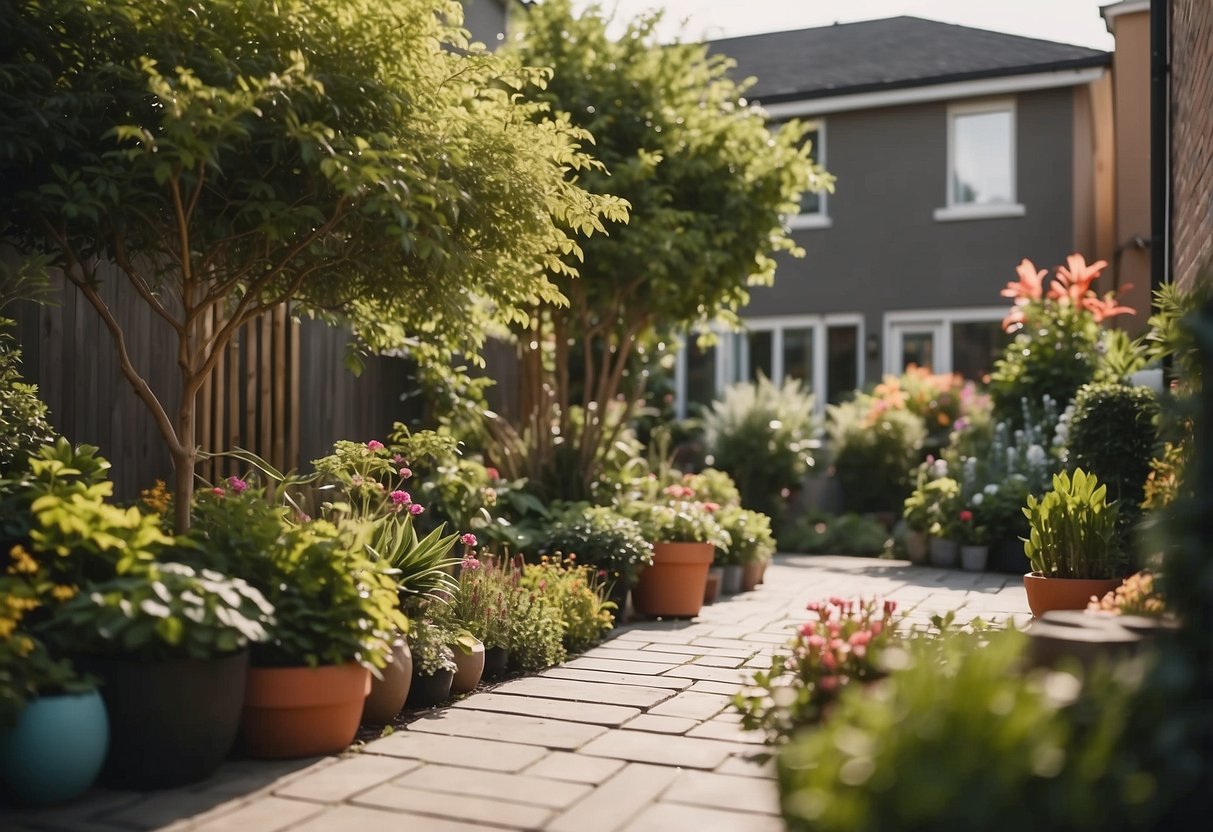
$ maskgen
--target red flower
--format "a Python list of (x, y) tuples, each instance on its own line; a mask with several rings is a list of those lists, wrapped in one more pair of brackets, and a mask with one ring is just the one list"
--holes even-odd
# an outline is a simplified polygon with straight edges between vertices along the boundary
[(959, 517), (961, 521), (967, 523), (973, 521), (973, 513), (968, 510), (963, 510), (959, 513)]

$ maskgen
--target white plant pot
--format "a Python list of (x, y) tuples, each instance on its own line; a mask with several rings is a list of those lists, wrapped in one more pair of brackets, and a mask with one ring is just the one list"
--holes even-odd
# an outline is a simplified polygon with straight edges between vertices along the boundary
[(966, 571), (977, 572), (986, 572), (989, 552), (989, 547), (985, 545), (964, 545), (960, 547), (961, 568)]

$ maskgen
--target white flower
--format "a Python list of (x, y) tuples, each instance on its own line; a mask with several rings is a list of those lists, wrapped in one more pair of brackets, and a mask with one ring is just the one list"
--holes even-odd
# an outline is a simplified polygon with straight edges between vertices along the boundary
[(931, 465), (931, 474), (932, 478), (940, 478), (948, 476), (948, 466), (946, 460), (942, 459), (938, 459)]
[(978, 492), (973, 495), (970, 502), (972, 506), (976, 507), (981, 505), (983, 501), (983, 492)]
[(998, 485), (993, 483), (984, 486), (983, 493), (988, 496), (995, 496), (998, 492)]
[(1027, 449), (1026, 458), (1028, 464), (1036, 467), (1043, 466), (1046, 462), (1047, 457), (1044, 449), (1038, 444), (1033, 444)]

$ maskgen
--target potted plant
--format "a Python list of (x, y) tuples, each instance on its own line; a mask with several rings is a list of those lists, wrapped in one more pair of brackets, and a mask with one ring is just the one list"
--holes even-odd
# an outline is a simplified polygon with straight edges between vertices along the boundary
[(266, 641), (274, 610), (260, 592), (242, 580), (172, 562), (152, 564), (139, 572), (88, 587), (61, 606), (41, 632), (59, 651), (78, 655), (77, 665), (100, 678), (112, 736), (101, 779), (109, 787), (137, 789), (169, 788), (204, 779), (225, 759), (236, 738), (245, 690), (249, 645)]
[(449, 698), (457, 667), (451, 647), (452, 633), (439, 622), (419, 615), (413, 619), (408, 638), (413, 658), (414, 677), (409, 690), (407, 705), (412, 708), (426, 708), (439, 704)]
[(459, 586), (450, 604), (452, 617), (481, 643), (483, 652), (483, 678), (494, 679), (504, 674), (508, 663), (508, 600), (516, 580), (488, 559), (480, 560), (469, 549), (475, 545), (475, 537), (469, 534), (464, 536), (464, 541), (469, 550), (461, 562), (458, 580)]
[(383, 564), (365, 553), (365, 528), (297, 518), (292, 521), (286, 508), (267, 503), (259, 489), (242, 482), (198, 493), (191, 535), (200, 551), (260, 589), (276, 610), (268, 641), (253, 648), (240, 733), (250, 757), (285, 758), (335, 753), (345, 748), (354, 738), (370, 686), (371, 669), (385, 666), (394, 640), (408, 628), (408, 620), (400, 610), (396, 583)]
[(1026, 477), (1020, 474), (1010, 474), (1003, 482), (987, 484), (984, 488), (981, 509), (988, 532), (990, 549), (988, 565), (991, 570), (1003, 573), (1021, 575), (1028, 571), (1030, 565), (1025, 555), (1022, 539), (1027, 537), (1029, 531), (1023, 508), (1031, 491)]
[(575, 554), (579, 563), (598, 568), (608, 586), (608, 596), (621, 613), (625, 609), (628, 591), (634, 586), (641, 571), (651, 563), (653, 558), (653, 546), (638, 523), (611, 507), (575, 504), (560, 515), (548, 531), (541, 553), (559, 557), (569, 554)]
[(760, 582), (762, 567), (775, 553), (775, 543), (770, 526), (770, 519), (764, 514), (734, 506), (726, 506), (716, 513), (717, 519), (730, 538), (729, 554), (741, 564), (740, 591), (752, 591)]
[(929, 548), (928, 555), (932, 566), (948, 568), (955, 566), (959, 553), (959, 544), (955, 536), (958, 532), (960, 489), (959, 483), (950, 477), (945, 476), (930, 481), (923, 487), (929, 507), (928, 511), (931, 519)]
[(96, 779), (105, 760), (109, 734), (106, 710), (91, 678), (79, 674), (68, 660), (55, 659), (43, 644), (19, 628), (26, 612), (38, 604), (37, 599), (22, 595), (16, 581), (0, 577), (0, 790), (27, 805), (44, 806), (68, 801), (84, 793)]
[(962, 509), (958, 514), (958, 537), (961, 565), (965, 571), (985, 571), (988, 559), (987, 531), (983, 524), (980, 509), (982, 494), (979, 492), (972, 497), (972, 507)]
[(926, 562), (928, 555), (928, 533), (931, 523), (929, 495), (925, 487), (928, 481), (926, 477), (927, 464), (925, 462), (919, 469), (917, 487), (903, 503), (903, 517), (906, 523), (905, 545), (907, 556), (911, 563), (920, 564)]
[(630, 510), (654, 544), (653, 563), (642, 571), (633, 592), (633, 601), (638, 614), (653, 616), (692, 617), (697, 615), (703, 603), (708, 570), (712, 563), (717, 548), (727, 549), (730, 541), (728, 535), (715, 520), (705, 504), (691, 501), (675, 501), (667, 503), (634, 502)]
[(451, 690), (453, 694), (469, 693), (475, 689), (483, 676), (485, 665), (485, 644), (466, 629), (462, 628), (453, 628), (450, 633), (451, 641), (447, 644), (451, 648), (457, 671), (452, 681)]
[(1107, 489), (1092, 475), (1078, 468), (1072, 475), (1062, 472), (1053, 476), (1053, 490), (1038, 498), (1029, 494), (1024, 512), (1029, 524), (1029, 535), (1023, 546), (1033, 570), (1023, 578), (1033, 616), (1039, 617), (1049, 610), (1084, 609), (1092, 597), (1101, 597), (1120, 585), (1126, 563), (1117, 532), (1118, 513), (1116, 504), (1106, 502)]

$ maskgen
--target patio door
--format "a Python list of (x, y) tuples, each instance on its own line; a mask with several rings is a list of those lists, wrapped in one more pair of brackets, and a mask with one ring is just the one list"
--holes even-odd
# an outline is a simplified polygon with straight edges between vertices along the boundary
[(944, 320), (916, 320), (912, 321), (894, 321), (889, 324), (890, 337), (886, 348), (885, 361), (885, 373), (899, 375), (911, 364), (926, 368), (933, 372), (942, 372), (951, 368), (941, 366), (941, 358), (947, 356), (949, 351), (946, 341), (948, 333)]

